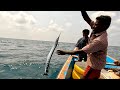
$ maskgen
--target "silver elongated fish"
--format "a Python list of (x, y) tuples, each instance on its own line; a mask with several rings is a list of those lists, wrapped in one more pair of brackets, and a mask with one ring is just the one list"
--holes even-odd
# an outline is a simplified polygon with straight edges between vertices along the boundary
[(46, 62), (44, 75), (48, 75), (48, 72), (50, 61), (56, 47), (57, 47), (59, 39), (61, 33), (60, 33), (54, 44), (51, 49), (47, 57), (47, 61)]

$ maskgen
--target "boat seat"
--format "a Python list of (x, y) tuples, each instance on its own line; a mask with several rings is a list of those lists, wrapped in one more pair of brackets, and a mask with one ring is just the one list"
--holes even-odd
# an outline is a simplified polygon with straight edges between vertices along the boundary
[(76, 61), (75, 64), (81, 68), (85, 70), (86, 66), (87, 66), (86, 62), (82, 62)]

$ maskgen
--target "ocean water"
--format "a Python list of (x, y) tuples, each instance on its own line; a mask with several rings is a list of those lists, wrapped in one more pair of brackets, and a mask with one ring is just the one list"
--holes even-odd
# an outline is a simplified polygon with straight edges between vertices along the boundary
[[(49, 76), (44, 76), (45, 65), (46, 59), (47, 61), (47, 56), (50, 50), (54, 43), (54, 42), (47, 41), (31, 40), (14, 39), (6, 38), (0, 38), (0, 79), (55, 79), (60, 70), (67, 59), (68, 55), (58, 55), (56, 54), (56, 50), (55, 51), (51, 59), (50, 64), (48, 75)], [(118, 60), (120, 60), (120, 47), (116, 46), (109, 46), (108, 49), (108, 55), (109, 55), (114, 58)], [(72, 50), (74, 49), (74, 43), (67, 43), (59, 42), (59, 44), (57, 48), (56, 49)]]

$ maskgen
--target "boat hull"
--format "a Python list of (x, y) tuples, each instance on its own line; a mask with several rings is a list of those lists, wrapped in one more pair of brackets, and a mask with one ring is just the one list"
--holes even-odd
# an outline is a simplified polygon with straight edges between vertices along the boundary
[[(78, 62), (77, 58), (74, 57), (70, 55), (60, 71), (57, 77), (57, 79), (81, 79), (81, 77), (82, 77), (86, 66), (86, 62)], [(112, 66), (114, 65), (109, 65), (106, 64), (105, 68), (101, 70), (101, 74), (100, 79), (120, 79), (119, 75), (118, 77), (114, 72), (109, 72), (109, 69), (110, 68), (114, 67)], [(112, 63), (116, 60), (114, 59), (109, 56), (107, 56), (106, 59), (106, 63)], [(110, 67), (108, 69), (108, 65)], [(120, 67), (120, 66), (116, 66), (116, 67)]]

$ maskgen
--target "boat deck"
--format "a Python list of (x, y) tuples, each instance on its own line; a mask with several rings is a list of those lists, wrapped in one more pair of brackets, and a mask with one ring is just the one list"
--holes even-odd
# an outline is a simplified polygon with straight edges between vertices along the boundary
[[(120, 77), (115, 74), (114, 72), (110, 72), (104, 69), (103, 70), (102, 68), (101, 73), (100, 79), (120, 79)], [(81, 68), (85, 70), (86, 66), (87, 66), (86, 63), (87, 62), (80, 62), (76, 61), (75, 64)]]
[(116, 75), (113, 71), (110, 71), (110, 72), (104, 69), (102, 69), (101, 74), (105, 79), (120, 79), (120, 77)]

